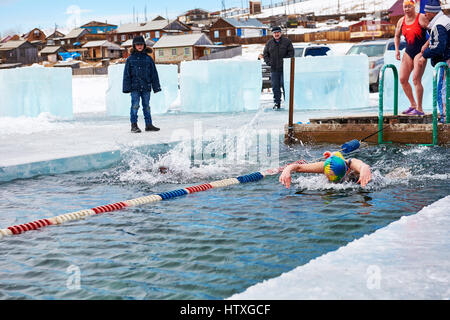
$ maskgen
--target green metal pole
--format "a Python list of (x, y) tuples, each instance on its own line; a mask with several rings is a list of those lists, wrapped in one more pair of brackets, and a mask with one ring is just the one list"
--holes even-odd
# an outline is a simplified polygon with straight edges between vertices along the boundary
[(394, 115), (397, 116), (398, 114), (398, 107), (399, 89), (398, 72), (396, 67), (393, 65), (388, 65), (392, 68), (394, 75)]
[(389, 65), (384, 65), (381, 71), (381, 76), (379, 86), (379, 116), (378, 127), (379, 131), (378, 136), (378, 143), (383, 145), (383, 126), (384, 122), (383, 118), (384, 108), (384, 102), (383, 98), (384, 94), (384, 78), (385, 72), (387, 68), (391, 68), (393, 70), (394, 78), (394, 115), (398, 115), (398, 89), (399, 91), (398, 84), (398, 72), (396, 67), (392, 64), (387, 64)]

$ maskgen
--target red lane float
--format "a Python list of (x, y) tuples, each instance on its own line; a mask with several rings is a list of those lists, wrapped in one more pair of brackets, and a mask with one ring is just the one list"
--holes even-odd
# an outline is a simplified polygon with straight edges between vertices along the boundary
[(52, 224), (50, 221), (46, 219), (41, 219), (43, 220), (40, 220), (25, 224), (13, 226), (8, 228), (14, 235), (20, 234), (24, 232), (32, 230), (36, 230), (38, 229)]

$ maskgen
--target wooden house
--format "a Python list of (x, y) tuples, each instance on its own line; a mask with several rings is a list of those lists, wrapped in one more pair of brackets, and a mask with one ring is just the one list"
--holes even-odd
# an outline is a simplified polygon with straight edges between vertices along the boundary
[(45, 42), (46, 38), (47, 38), (44, 32), (41, 30), (37, 28), (34, 28), (34, 29), (30, 31), (22, 36), (22, 39), (26, 40), (31, 43), (35, 41), (38, 41)]
[[(130, 55), (133, 44), (132, 45), (133, 40), (131, 39), (129, 39), (121, 44), (120, 46), (124, 49), (125, 49), (123, 53), (122, 54), (123, 58), (127, 58)], [(149, 39), (145, 39), (146, 45), (147, 47), (151, 48), (154, 46), (155, 42)], [(151, 55), (154, 60), (155, 60), (154, 52), (152, 49), (152, 53)]]
[(164, 35), (153, 47), (156, 63), (179, 63), (182, 61), (186, 61), (197, 60), (201, 57), (210, 54), (211, 50), (211, 47), (215, 47), (213, 43), (206, 34), (199, 33), (183, 35)]
[(118, 45), (110, 42), (106, 40), (100, 40), (98, 41), (91, 41), (83, 45), (81, 48), (88, 49), (87, 57), (91, 60), (99, 60), (107, 58), (112, 59), (122, 58), (122, 51), (125, 50)]
[(0, 59), (2, 63), (8, 63), (15, 64), (13, 63), (31, 64), (39, 62), (38, 52), (37, 48), (29, 42), (25, 40), (20, 40), (18, 41), (9, 41), (0, 45)]
[(249, 11), (251, 15), (258, 14), (260, 14), (262, 11), (261, 1), (249, 1)]
[(155, 42), (159, 40), (163, 36), (167, 34), (185, 34), (192, 33), (190, 27), (181, 22), (177, 20), (170, 20), (172, 21), (165, 20), (155, 19), (151, 21), (146, 23), (135, 23), (125, 24), (120, 26), (114, 31), (108, 34), (107, 39), (108, 41), (120, 44), (124, 42), (137, 36), (142, 36)]
[(59, 59), (58, 53), (62, 52), (66, 52), (66, 51), (63, 47), (59, 46), (48, 46), (44, 48), (39, 52), (39, 54), (42, 59), (51, 62), (57, 62)]
[(44, 39), (46, 40), (46, 44), (49, 46), (55, 46), (57, 41), (58, 43), (59, 41), (59, 40), (65, 36), (62, 32), (55, 30), (53, 33), (46, 37), (48, 38)]
[(196, 8), (197, 9), (190, 10), (179, 16), (178, 15), (178, 20), (188, 25), (193, 23), (207, 21), (210, 19), (210, 13), (207, 11), (202, 9)]
[(231, 37), (249, 38), (266, 36), (267, 34), (268, 26), (262, 24), (259, 20), (255, 19), (246, 19), (224, 18), (219, 18), (215, 23), (211, 25), (210, 30), (210, 37), (213, 41), (217, 42), (224, 38)]
[(81, 28), (76, 28), (72, 30), (67, 35), (63, 37), (58, 39), (58, 41), (55, 40), (55, 45), (59, 45), (64, 47), (66, 50), (75, 48), (76, 47), (80, 47), (89, 41), (88, 36), (86, 36), (90, 33), (85, 29)]
[(17, 41), (21, 40), (20, 36), (18, 35), (10, 35), (6, 36), (4, 38), (0, 39), (0, 44), (3, 43), (5, 43), (9, 41)]

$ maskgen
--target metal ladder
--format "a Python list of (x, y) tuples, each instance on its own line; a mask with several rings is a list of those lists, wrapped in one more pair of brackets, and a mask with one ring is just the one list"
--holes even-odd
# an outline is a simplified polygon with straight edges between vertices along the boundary
[[(449, 124), (450, 94), (449, 67), (445, 62), (440, 62), (434, 67), (433, 82), (433, 144), (420, 144), (423, 146), (434, 146), (438, 144), (438, 127), (437, 104), (438, 90), (437, 86), (438, 80), (437, 78), (439, 69), (443, 68), (446, 76), (446, 119), (445, 123)], [(394, 64), (389, 64), (382, 67), (379, 88), (379, 114), (378, 129), (380, 130), (378, 134), (378, 144), (392, 143), (387, 141), (383, 141), (383, 121), (384, 105), (383, 101), (384, 87), (384, 77), (386, 69), (390, 68), (393, 70), (394, 78), (394, 115), (397, 116), (398, 114), (398, 71)]]

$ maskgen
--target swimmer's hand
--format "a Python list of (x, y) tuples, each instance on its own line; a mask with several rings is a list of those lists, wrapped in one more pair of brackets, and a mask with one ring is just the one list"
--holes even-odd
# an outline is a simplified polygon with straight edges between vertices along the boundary
[(372, 178), (371, 169), (370, 171), (370, 166), (369, 166), (365, 164), (361, 166), (359, 176), (360, 174), (359, 181), (358, 179), (357, 183), (360, 183), (362, 187), (365, 187)]
[(283, 171), (279, 178), (279, 182), (285, 186), (286, 188), (290, 188), (291, 182), (291, 165), (288, 165)]

